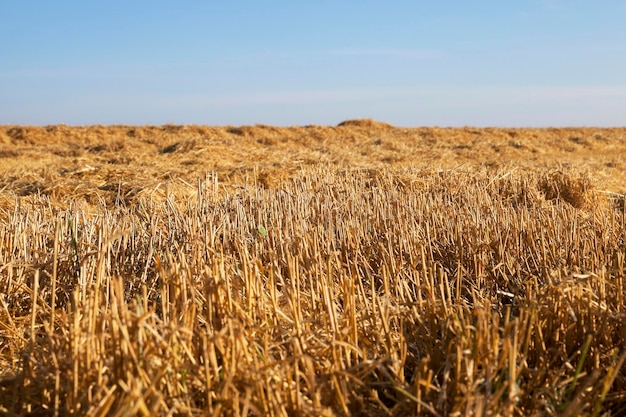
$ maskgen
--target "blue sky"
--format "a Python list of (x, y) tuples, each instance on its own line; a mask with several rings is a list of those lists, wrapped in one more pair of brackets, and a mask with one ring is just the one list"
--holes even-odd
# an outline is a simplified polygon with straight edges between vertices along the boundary
[(402, 126), (626, 126), (626, 1), (534, 0), (502, 1), (295, 1), (129, 1), (24, 1), (0, 0), (0, 124), (188, 124), (239, 125), (261, 123), (278, 125), (335, 124), (346, 119), (368, 117)]

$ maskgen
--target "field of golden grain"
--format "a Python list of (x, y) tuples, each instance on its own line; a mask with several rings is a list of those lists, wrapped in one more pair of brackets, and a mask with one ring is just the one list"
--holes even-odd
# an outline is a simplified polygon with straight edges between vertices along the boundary
[(626, 414), (626, 287), (624, 270), (626, 254), (626, 129), (551, 129), (400, 128), (369, 120), (352, 120), (336, 126), (276, 127), (132, 126), (46, 127), (0, 126), (0, 414), (43, 416), (225, 415), (240, 416), (398, 416), (577, 415), (614, 416)]

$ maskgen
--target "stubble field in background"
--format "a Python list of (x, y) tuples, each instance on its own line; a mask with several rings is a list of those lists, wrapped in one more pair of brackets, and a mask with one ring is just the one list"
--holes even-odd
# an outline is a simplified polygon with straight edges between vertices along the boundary
[(626, 129), (558, 129), (400, 128), (368, 120), (354, 120), (332, 127), (89, 126), (0, 127), (0, 412), (11, 415), (375, 415), (619, 415), (626, 412), (626, 315), (624, 271), (626, 252)]

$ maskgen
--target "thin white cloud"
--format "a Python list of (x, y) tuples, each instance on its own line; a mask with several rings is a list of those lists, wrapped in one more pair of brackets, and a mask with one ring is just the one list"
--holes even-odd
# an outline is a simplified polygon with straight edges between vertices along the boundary
[(420, 105), (440, 108), (451, 107), (465, 107), (511, 105), (557, 104), (583, 100), (623, 100), (626, 105), (626, 85), (620, 86), (581, 86), (561, 87), (539, 86), (491, 86), (475, 87), (429, 86), (406, 88), (368, 88), (262, 91), (240, 92), (213, 94), (209, 93), (175, 94), (170, 95), (154, 93), (126, 96), (112, 95), (94, 97), (93, 100), (118, 101), (137, 104), (145, 103), (161, 107), (203, 107), (224, 106), (234, 108), (238, 106), (315, 105), (346, 103), (382, 103), (400, 100), (405, 103), (415, 102)]
[(288, 59), (292, 58), (301, 59), (320, 57), (344, 57), (365, 58), (372, 57), (409, 58), (423, 60), (435, 59), (444, 56), (445, 52), (441, 50), (432, 48), (419, 48), (415, 49), (409, 48), (360, 48), (338, 48), (326, 49), (278, 51), (272, 50), (255, 53), (237, 57), (241, 60), (246, 60), (262, 58), (267, 59), (277, 58), (280, 59)]
[(501, 100), (512, 103), (522, 101), (526, 102), (533, 101), (563, 101), (579, 99), (619, 98), (626, 99), (626, 85), (617, 85), (615, 86), (507, 86), (467, 87), (459, 89), (473, 96), (477, 96), (481, 102), (485, 101), (490, 102), (490, 99), (498, 98)]
[(361, 89), (342, 89), (308, 90), (268, 91), (260, 91), (244, 93), (222, 94), (215, 95), (209, 94), (188, 94), (171, 97), (152, 97), (153, 102), (158, 101), (164, 104), (172, 104), (183, 105), (188, 104), (216, 106), (263, 105), (302, 105), (336, 103), (392, 97), (402, 94), (401, 90), (366, 88)]
[(544, 8), (550, 10), (556, 10), (558, 7), (555, 0), (544, 0), (543, 3)]
[[(430, 86), (407, 88), (379, 88), (307, 90), (271, 91), (261, 91), (242, 94), (225, 95), (213, 97), (204, 95), (195, 95), (195, 99), (204, 98), (215, 104), (231, 105), (244, 104), (310, 104), (375, 99), (439, 97), (443, 99), (457, 102), (478, 103), (485, 103), (504, 102), (508, 103), (546, 101), (564, 101), (578, 99), (619, 98), (626, 99), (626, 85), (619, 86), (561, 86), (557, 87), (543, 86), (485, 86), (479, 87)], [(193, 97), (183, 96), (178, 99), (183, 102)]]
[(370, 56), (374, 57), (378, 56), (399, 57), (407, 57), (423, 59), (430, 59), (439, 57), (443, 55), (442, 51), (435, 49), (407, 49), (385, 48), (376, 48), (372, 49), (366, 48), (355, 48), (349, 49), (333, 49), (322, 51), (319, 54), (335, 56), (363, 56), (367, 57)]

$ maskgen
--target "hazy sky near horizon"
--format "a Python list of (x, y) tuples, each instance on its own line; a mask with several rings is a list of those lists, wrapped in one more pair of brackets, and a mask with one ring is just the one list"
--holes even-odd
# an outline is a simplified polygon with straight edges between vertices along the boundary
[(626, 126), (626, 0), (415, 1), (305, 1), (144, 1), (28, 1), (0, 0), (0, 124), (186, 124), (241, 125), (258, 123), (279, 125), (334, 124), (350, 118), (372, 118), (401, 126)]

